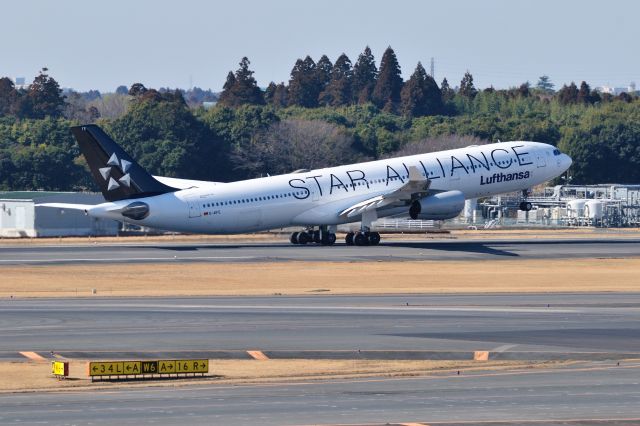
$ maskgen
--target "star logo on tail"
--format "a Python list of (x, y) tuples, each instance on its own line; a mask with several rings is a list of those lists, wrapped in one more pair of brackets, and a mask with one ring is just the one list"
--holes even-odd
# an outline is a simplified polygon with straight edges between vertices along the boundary
[[(115, 190), (123, 186), (128, 188), (131, 187), (131, 178), (128, 172), (132, 164), (131, 162), (123, 159), (120, 161), (114, 152), (107, 162), (107, 167), (99, 168), (100, 174), (107, 183), (107, 190), (110, 191)], [(112, 176), (112, 167), (118, 167), (124, 175), (116, 181)]]

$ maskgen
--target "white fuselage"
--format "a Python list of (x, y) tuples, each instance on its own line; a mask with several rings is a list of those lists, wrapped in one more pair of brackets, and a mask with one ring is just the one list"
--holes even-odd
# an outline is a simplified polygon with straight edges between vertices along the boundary
[[(299, 225), (306, 226), (329, 225), (358, 221), (358, 217), (348, 219), (338, 216), (340, 212), (358, 203), (401, 187), (407, 181), (410, 166), (414, 166), (431, 181), (430, 191), (460, 190), (467, 199), (526, 189), (559, 176), (571, 165), (571, 159), (551, 145), (533, 142), (503, 142), (499, 143), (362, 163), (228, 183), (205, 184), (171, 193), (138, 199), (149, 205), (149, 216), (142, 220), (126, 220), (134, 224), (184, 232), (220, 234), (248, 232)], [(120, 214), (110, 210), (137, 200), (123, 200), (97, 206), (89, 210), (89, 215), (124, 220)], [(389, 214), (398, 214), (397, 210), (389, 210)]]

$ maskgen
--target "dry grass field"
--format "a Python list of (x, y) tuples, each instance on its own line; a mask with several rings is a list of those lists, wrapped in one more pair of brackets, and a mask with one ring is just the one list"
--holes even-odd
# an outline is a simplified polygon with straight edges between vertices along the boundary
[(51, 374), (49, 362), (0, 362), (0, 393), (89, 388), (114, 388), (126, 386), (175, 386), (199, 383), (235, 384), (306, 381), (324, 379), (344, 379), (377, 376), (390, 377), (453, 373), (460, 369), (461, 373), (477, 370), (506, 370), (510, 369), (555, 367), (568, 364), (567, 362), (549, 362), (535, 363), (522, 361), (390, 361), (350, 360), (269, 360), (265, 361), (245, 360), (210, 360), (210, 375), (204, 378), (157, 381), (101, 382), (91, 383), (86, 374), (86, 361), (70, 361), (70, 378), (63, 380), (56, 380)]
[(1, 268), (0, 297), (85, 297), (186, 296), (352, 294), (445, 293), (579, 292), (640, 291), (640, 259), (581, 259), (568, 261), (564, 260), (450, 261), (364, 262), (351, 263), (343, 262), (230, 263), (152, 264), (29, 266), (6, 266)]

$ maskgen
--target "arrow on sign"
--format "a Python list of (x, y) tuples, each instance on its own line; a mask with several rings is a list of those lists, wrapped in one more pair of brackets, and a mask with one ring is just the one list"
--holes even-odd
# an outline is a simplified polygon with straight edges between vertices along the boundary
[(92, 369), (95, 373), (98, 369), (98, 367), (94, 365)]

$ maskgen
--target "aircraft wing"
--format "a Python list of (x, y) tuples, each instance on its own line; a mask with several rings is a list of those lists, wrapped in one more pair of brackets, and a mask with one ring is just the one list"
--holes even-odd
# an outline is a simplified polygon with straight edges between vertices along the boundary
[(427, 178), (423, 176), (415, 166), (409, 166), (409, 177), (407, 182), (401, 187), (387, 193), (365, 200), (347, 208), (338, 215), (344, 218), (349, 218), (360, 215), (368, 211), (380, 209), (389, 206), (397, 204), (408, 204), (409, 202), (427, 195), (431, 181)]

